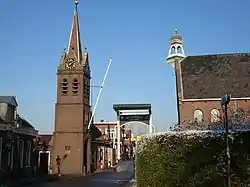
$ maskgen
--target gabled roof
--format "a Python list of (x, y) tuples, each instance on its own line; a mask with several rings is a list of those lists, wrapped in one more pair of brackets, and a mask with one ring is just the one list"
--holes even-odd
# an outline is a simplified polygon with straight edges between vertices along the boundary
[(0, 96), (0, 103), (6, 103), (13, 106), (17, 107), (18, 106), (15, 96)]
[(191, 56), (187, 57), (181, 61), (181, 74), (182, 78), (183, 98), (186, 99), (196, 99), (217, 98), (221, 98), (225, 93), (231, 94), (232, 98), (237, 98), (250, 97), (250, 53), (242, 53), (240, 54), (217, 54), (213, 55)]
[(91, 125), (91, 136), (92, 140), (93, 140), (100, 137), (102, 134), (100, 130), (94, 125)]
[(33, 125), (30, 124), (32, 123), (30, 123), (26, 120), (23, 118), (19, 117), (20, 121), (21, 127), (26, 128), (35, 129)]

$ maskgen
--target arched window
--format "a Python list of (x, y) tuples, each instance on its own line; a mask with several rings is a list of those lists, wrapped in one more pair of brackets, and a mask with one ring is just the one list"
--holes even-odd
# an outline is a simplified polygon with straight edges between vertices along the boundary
[(210, 118), (212, 123), (220, 121), (220, 111), (217, 109), (212, 109), (210, 113)]
[(183, 47), (179, 46), (177, 48), (177, 53), (182, 54), (183, 54), (182, 48)]
[(171, 50), (171, 54), (175, 54), (176, 53), (175, 49), (176, 51), (175, 47), (172, 47)]
[(194, 120), (197, 122), (202, 122), (203, 120), (203, 112), (199, 109), (198, 109), (194, 111)]
[(75, 78), (74, 77), (72, 84), (72, 90), (73, 94), (77, 94), (79, 89), (78, 90), (79, 83), (77, 79)]
[(66, 78), (64, 78), (61, 83), (61, 90), (63, 95), (66, 95), (68, 91), (68, 82)]

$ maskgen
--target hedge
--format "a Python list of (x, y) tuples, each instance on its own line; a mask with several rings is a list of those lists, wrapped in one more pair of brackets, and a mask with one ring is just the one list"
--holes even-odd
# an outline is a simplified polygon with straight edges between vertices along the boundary
[[(184, 132), (168, 132), (148, 137), (142, 137), (141, 141), (138, 144), (136, 154), (136, 172), (137, 187), (221, 187), (226, 186), (226, 161), (225, 150), (224, 131), (188, 131)], [(232, 186), (236, 187), (247, 186), (250, 184), (250, 131), (243, 131), (239, 132), (230, 133), (231, 170), (232, 182)]]

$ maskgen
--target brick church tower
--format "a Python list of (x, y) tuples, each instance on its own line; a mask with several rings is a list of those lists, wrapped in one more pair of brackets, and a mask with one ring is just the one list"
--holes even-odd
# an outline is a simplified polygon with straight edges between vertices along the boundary
[(91, 140), (86, 140), (87, 127), (90, 117), (90, 69), (87, 49), (82, 53), (79, 24), (77, 6), (79, 1), (75, 1), (75, 8), (69, 42), (67, 51), (64, 51), (61, 57), (57, 72), (57, 101), (55, 107), (55, 123), (53, 137), (52, 160), (52, 172), (57, 174), (57, 166), (56, 159), (59, 154), (61, 161), (61, 165), (60, 169), (62, 174), (81, 174), (89, 170), (90, 164), (89, 151), (91, 154)]

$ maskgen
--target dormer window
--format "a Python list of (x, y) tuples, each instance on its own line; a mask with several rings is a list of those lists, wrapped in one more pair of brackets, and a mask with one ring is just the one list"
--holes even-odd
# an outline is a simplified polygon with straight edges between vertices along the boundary
[(79, 89), (79, 83), (77, 79), (75, 78), (74, 77), (72, 84), (72, 90), (73, 94), (77, 94)]
[(61, 87), (62, 95), (67, 95), (68, 91), (68, 82), (66, 78), (64, 78), (61, 83)]
[(7, 103), (0, 103), (0, 117), (5, 119), (6, 117), (6, 116), (8, 105)]
[(14, 123), (15, 117), (15, 112), (16, 110), (14, 106), (10, 105), (8, 105), (7, 113), (6, 120), (11, 123)]

